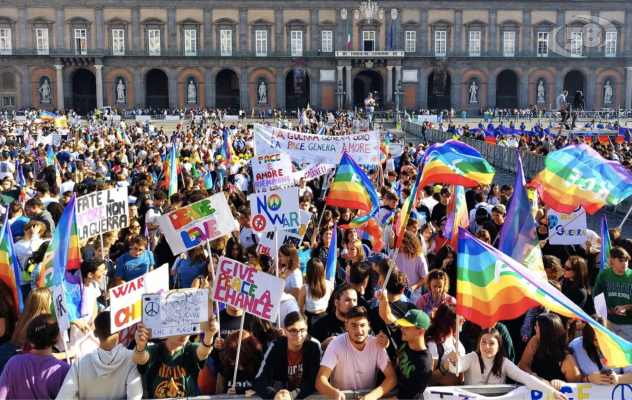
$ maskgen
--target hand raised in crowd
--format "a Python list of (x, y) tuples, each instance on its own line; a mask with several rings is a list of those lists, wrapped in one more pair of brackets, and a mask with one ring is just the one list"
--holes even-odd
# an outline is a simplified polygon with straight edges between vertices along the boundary
[(209, 324), (208, 328), (201, 330), (206, 334), (211, 335), (211, 336), (218, 332), (219, 328), (219, 325), (216, 319), (215, 313), (214, 315), (213, 313), (209, 319)]
[(138, 323), (137, 326), (137, 330), (135, 334), (136, 347), (140, 351), (144, 350), (147, 345), (147, 344), (149, 337), (149, 333), (148, 329), (146, 329), (144, 324), (142, 323)]
[(389, 341), (388, 337), (381, 331), (380, 332), (376, 337), (378, 345), (383, 348), (386, 349), (388, 348), (390, 342)]
[(70, 324), (73, 325), (77, 328), (84, 333), (88, 333), (92, 331), (90, 325), (81, 318), (77, 318)]

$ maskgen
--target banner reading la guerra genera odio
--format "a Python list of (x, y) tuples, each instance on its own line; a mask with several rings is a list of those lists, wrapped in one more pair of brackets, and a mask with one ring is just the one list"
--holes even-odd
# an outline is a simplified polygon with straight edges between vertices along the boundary
[(293, 131), (255, 124), (255, 156), (267, 156), (284, 152), (288, 152), (292, 160), (298, 162), (314, 162), (324, 164), (338, 164), (344, 150), (360, 164), (379, 164), (379, 152), (380, 138), (378, 130), (343, 136), (332, 136), (305, 134)]
[(208, 240), (212, 240), (238, 229), (227, 202), (224, 193), (219, 193), (161, 216), (157, 220), (161, 230), (174, 254), (180, 254), (190, 249), (203, 244)]
[(97, 235), (116, 229), (124, 228), (129, 225), (129, 214), (127, 188), (116, 188), (92, 193), (77, 198), (76, 202), (77, 222), (79, 240), (84, 240)]

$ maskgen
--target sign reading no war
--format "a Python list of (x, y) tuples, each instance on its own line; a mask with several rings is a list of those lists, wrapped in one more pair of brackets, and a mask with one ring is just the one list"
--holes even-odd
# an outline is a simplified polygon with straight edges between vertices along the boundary
[(83, 240), (112, 230), (127, 227), (129, 224), (129, 216), (127, 188), (115, 188), (107, 190), (91, 193), (80, 197), (76, 199), (77, 209), (77, 220), (79, 240)]
[(220, 193), (191, 204), (159, 217), (157, 221), (173, 253), (177, 255), (206, 242), (227, 234), (237, 229), (236, 225), (224, 194)]
[(276, 229), (281, 230), (285, 230), (297, 228), (301, 227), (300, 220), (298, 197), (298, 187), (294, 187), (265, 193), (251, 194), (250, 198), (252, 225), (255, 232), (268, 232)]

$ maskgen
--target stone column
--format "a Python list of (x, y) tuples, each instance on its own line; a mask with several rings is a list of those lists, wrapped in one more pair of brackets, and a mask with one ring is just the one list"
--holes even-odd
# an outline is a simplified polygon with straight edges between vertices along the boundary
[[(497, 44), (497, 13), (495, 9), (489, 9), (489, 45), (487, 49), (490, 53), (495, 53), (498, 51)], [(485, 50), (485, 47), (482, 48)], [(502, 44), (502, 37), (501, 42)]]
[(520, 82), (521, 83), (518, 89), (519, 89), (518, 106), (522, 108), (523, 107), (527, 107), (529, 104), (529, 93), (533, 91), (533, 86), (532, 88), (531, 83), (529, 80), (529, 73), (528, 68), (524, 68)]
[[(212, 8), (205, 8), (203, 12), (203, 24), (204, 24), (203, 28), (204, 36), (204, 47), (203, 51), (212, 51), (213, 47), (212, 36)], [(211, 104), (210, 102), (206, 104)]]
[[(337, 93), (340, 89), (344, 90), (344, 85), (339, 88), (338, 83), (340, 82), (344, 82), (344, 75), (343, 70), (344, 66), (337, 66), (337, 71), (336, 88), (335, 92)], [(344, 107), (344, 96), (341, 97), (339, 94), (336, 94), (336, 103), (339, 109)]]
[(95, 23), (96, 27), (95, 31), (96, 37), (96, 50), (105, 50), (104, 40), (105, 36), (104, 30), (105, 32), (104, 21), (104, 15), (103, 6), (99, 5), (95, 7)]
[[(274, 12), (274, 32), (275, 38), (273, 51), (280, 52), (284, 51), (285, 47), (284, 46), (283, 34), (284, 30), (284, 13), (282, 7), (275, 7)], [(285, 97), (285, 93), (283, 93), (283, 100)], [(283, 103), (276, 103), (279, 104), (284, 104), (284, 100)]]
[(313, 71), (314, 71), (313, 78), (310, 82), (310, 107), (315, 108), (320, 108), (318, 99), (321, 91), (320, 77), (320, 73), (319, 69), (314, 68)]
[[(557, 26), (564, 26), (565, 24), (565, 10), (561, 9), (557, 10), (556, 18), (556, 22)], [(549, 38), (549, 44), (551, 40), (556, 40), (558, 44), (559, 43), (565, 43), (565, 39), (566, 29), (560, 29), (557, 33), (557, 37)]]
[[(143, 107), (144, 107), (143, 82), (142, 83), (141, 72), (140, 67), (135, 67), (133, 75), (133, 100), (134, 102), (133, 107), (137, 109)], [(128, 100), (129, 102), (129, 95)]]
[(246, 113), (249, 107), (251, 93), (250, 92), (250, 85), (248, 79), (248, 74), (246, 68), (242, 68), (242, 72), (239, 77), (240, 95), (240, 106)]
[(239, 43), (239, 49), (237, 50), (244, 52), (249, 50), (248, 47), (248, 7), (239, 7), (239, 36), (240, 34)]
[(563, 87), (563, 79), (564, 75), (562, 69), (557, 67), (556, 72), (556, 76), (554, 86), (554, 91), (552, 99), (553, 99), (553, 103), (549, 106), (556, 107), (555, 103), (557, 96), (558, 96), (562, 93)]
[(333, 50), (338, 51), (346, 50), (346, 32), (344, 32), (344, 21), (341, 16), (341, 8), (335, 10), (336, 14), (335, 21), (334, 37)]
[[(140, 19), (140, 7), (132, 7), (131, 12), (132, 46), (131, 50), (136, 51), (141, 51), (142, 47), (141, 42), (142, 44), (142, 39)], [(138, 104), (135, 105), (138, 107)]]
[(211, 67), (207, 67), (205, 73), (205, 80), (204, 84), (205, 88), (204, 93), (205, 91), (205, 107), (210, 107), (214, 108), (215, 104), (215, 83), (212, 77), (212, 71)]
[(310, 37), (310, 48), (305, 50), (311, 51), (313, 53), (320, 49), (321, 45), (319, 41), (320, 36), (319, 31), (318, 23), (319, 13), (319, 8), (310, 8), (310, 19), (309, 32), (308, 36)]
[(64, 65), (55, 65), (56, 71), (56, 80), (57, 100), (57, 104), (56, 109), (60, 109), (64, 108), (64, 89), (63, 69)]
[(18, 6), (18, 33), (19, 31), (18, 38), (19, 38), (18, 47), (21, 49), (27, 49), (27, 38), (28, 34), (27, 27), (27, 11), (26, 6)]
[(56, 46), (58, 49), (62, 49), (66, 48), (65, 37), (66, 27), (65, 14), (65, 10), (63, 6), (58, 6), (56, 9)]
[(175, 7), (169, 7), (167, 11), (167, 34), (165, 35), (167, 42), (167, 51), (176, 51), (178, 47), (177, 39), (176, 16), (176, 11)]
[(349, 103), (350, 105), (352, 101), (353, 89), (351, 74), (351, 70), (352, 68), (351, 64), (349, 64), (345, 66), (346, 72), (346, 95), (345, 104)]
[[(397, 89), (398, 87), (398, 86), (402, 79), (402, 67), (400, 66), (395, 66), (396, 73), (395, 74), (395, 83)], [(402, 84), (403, 86), (403, 81)]]
[(418, 85), (419, 99), (419, 107), (422, 109), (427, 109), (428, 84), (427, 86), (428, 78), (425, 67), (421, 67), (419, 70), (419, 81)]
[[(587, 86), (587, 93), (584, 93), (585, 103), (585, 110), (590, 110), (595, 109), (597, 96), (598, 98), (603, 93), (597, 93), (596, 84), (596, 72), (595, 68), (590, 68), (589, 70)], [(613, 96), (613, 101), (615, 100)]]
[(531, 37), (532, 31), (531, 20), (531, 10), (523, 10), (523, 17), (522, 28), (520, 29), (520, 33), (522, 37), (523, 42), (521, 50), (524, 54), (530, 52), (531, 48)]
[[(463, 50), (462, 45), (462, 31), (463, 27), (462, 16), (462, 9), (455, 9), (455, 25), (454, 42), (454, 46), (453, 51), (460, 54)], [(448, 53), (450, 52), (449, 43), (448, 45)]]
[(388, 103), (393, 100), (392, 99), (393, 89), (393, 66), (387, 66), (387, 78), (386, 76), (387, 84), (386, 99), (386, 103)]
[(283, 69), (280, 65), (277, 69), (275, 85), (275, 96), (276, 108), (281, 111), (285, 110), (285, 80), (283, 72)]
[(422, 54), (426, 53), (428, 50), (428, 8), (422, 8), (419, 12), (420, 29), (419, 34), (419, 48)]
[(180, 107), (179, 101), (178, 88), (179, 84), (177, 74), (177, 70), (175, 67), (171, 67), (169, 70), (168, 86), (169, 108)]
[[(492, 108), (496, 106), (496, 70), (490, 70), (489, 75), (491, 79), (487, 83), (487, 103), (484, 108)], [(483, 104), (482, 97), (481, 98), (481, 104)]]
[(103, 65), (95, 65), (96, 73), (96, 95), (97, 109), (101, 109), (104, 105), (103, 100), (103, 88), (102, 71)]
[(455, 111), (455, 116), (458, 111), (462, 109), (461, 104), (461, 93), (462, 89), (461, 76), (461, 67), (454, 67), (454, 78), (452, 82), (451, 95), (452, 107)]
[(22, 77), (21, 81), (22, 91), (22, 102), (21, 107), (26, 108), (30, 107), (34, 107), (39, 108), (39, 104), (34, 103), (31, 97), (31, 77), (29, 73), (29, 68), (25, 64), (22, 68)]
[(626, 110), (632, 109), (632, 67), (626, 67), (626, 75), (625, 96), (625, 106)]
[[(628, 52), (628, 53), (632, 51), (632, 29), (624, 29), (625, 33), (625, 51)], [(628, 9), (625, 14), (625, 26), (627, 27), (631, 26), (632, 22), (632, 10)]]

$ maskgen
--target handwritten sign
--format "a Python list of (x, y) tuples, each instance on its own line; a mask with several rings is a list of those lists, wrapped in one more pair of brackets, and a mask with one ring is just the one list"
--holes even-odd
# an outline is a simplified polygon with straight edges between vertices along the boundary
[(157, 219), (158, 222), (174, 255), (179, 254), (203, 244), (207, 241), (228, 234), (237, 228), (224, 194), (219, 192), (218, 194), (189, 205), (180, 208)]
[(205, 289), (168, 291), (158, 294), (147, 294), (142, 296), (142, 321), (146, 328), (151, 330), (151, 337), (162, 337), (197, 334), (200, 330), (200, 323), (206, 322), (208, 325), (209, 313), (209, 291), (206, 287)]
[(266, 193), (251, 194), (250, 198), (252, 225), (255, 232), (268, 232), (276, 229), (283, 230), (292, 229), (300, 227), (298, 194), (298, 188), (294, 187)]
[[(552, 234), (557, 231), (557, 234), (553, 235), (549, 240), (551, 245), (572, 245), (577, 244), (584, 245), (587, 240), (587, 223), (586, 214), (581, 207), (580, 207), (570, 214), (562, 214), (550, 209), (548, 213), (549, 227), (549, 233)], [(572, 220), (568, 225), (563, 228), (561, 227), (565, 225)]]
[(52, 295), (52, 299), (56, 315), (56, 318), (61, 332), (68, 330), (70, 326), (69, 322), (68, 313), (68, 308), (66, 302), (63, 285), (53, 286)]
[(293, 186), (292, 165), (289, 153), (279, 153), (274, 155), (264, 156), (260, 156), (253, 158), (251, 162), (253, 171), (255, 192), (268, 192), (274, 190)]
[(312, 163), (306, 168), (300, 171), (297, 171), (293, 173), (294, 180), (297, 182), (302, 178), (305, 178), (306, 181), (309, 181), (325, 174), (331, 169), (335, 168), (335, 164), (328, 164)]
[(298, 132), (255, 124), (255, 156), (268, 156), (288, 151), (293, 161), (302, 162), (312, 162), (330, 164), (338, 164), (345, 150), (360, 164), (377, 164), (379, 159), (379, 148), (380, 142), (379, 131), (375, 130), (352, 135), (338, 136), (329, 136), (298, 133)]
[(285, 244), (292, 244), (298, 249), (302, 243), (302, 235), (300, 235), (286, 231), (270, 231), (260, 234), (259, 241), (257, 248), (257, 252), (271, 257), (276, 258), (278, 253), (275, 250), (275, 232), (278, 236), (277, 244), (278, 248)]
[(141, 321), (141, 299), (143, 294), (150, 293), (159, 293), (169, 289), (169, 266), (166, 264), (159, 268), (124, 284), (113, 288), (110, 291), (111, 325), (112, 332), (117, 332), (133, 325)]
[(227, 258), (221, 257), (218, 264), (218, 268), (212, 294), (212, 300), (224, 303), (244, 310), (244, 311), (270, 321), (275, 321), (280, 308), (280, 303), (285, 283), (283, 279), (268, 274)]
[(107, 190), (91, 193), (77, 198), (77, 220), (79, 240), (83, 240), (112, 230), (127, 227), (129, 224), (129, 216), (127, 188), (115, 188)]

